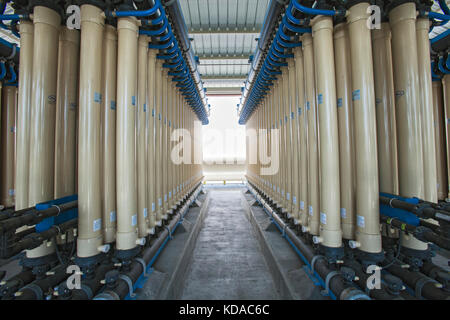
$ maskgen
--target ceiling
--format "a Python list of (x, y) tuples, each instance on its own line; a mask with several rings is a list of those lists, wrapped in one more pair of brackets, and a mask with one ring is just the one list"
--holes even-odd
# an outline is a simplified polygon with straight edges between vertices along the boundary
[(247, 76), (250, 67), (249, 58), (256, 51), (257, 39), (261, 30), (267, 8), (270, 0), (180, 0), (180, 3), (194, 50), (200, 61), (199, 69), (208, 94), (241, 94), (241, 89)]

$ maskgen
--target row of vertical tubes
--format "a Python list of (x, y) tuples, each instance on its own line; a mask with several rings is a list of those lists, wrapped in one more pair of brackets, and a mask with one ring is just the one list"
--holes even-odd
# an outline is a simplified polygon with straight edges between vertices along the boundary
[[(375, 255), (382, 252), (382, 236), (379, 218), (379, 192), (383, 192), (418, 198), (435, 203), (448, 195), (444, 180), (442, 154), (444, 149), (442, 108), (433, 108), (442, 98), (436, 97), (438, 85), (431, 86), (430, 51), (428, 36), (429, 20), (418, 16), (413, 2), (398, 5), (389, 12), (389, 22), (382, 22), (379, 29), (368, 29), (367, 24), (369, 2), (360, 2), (348, 8), (345, 22), (334, 23), (331, 16), (316, 16), (311, 21), (312, 34), (304, 33), (300, 35), (301, 47), (292, 48), (293, 58), (286, 58), (286, 64), (278, 68), (281, 72), (267, 89), (257, 108), (251, 112), (246, 125), (248, 129), (279, 129), (278, 140), (274, 141), (274, 135), (260, 135), (267, 145), (278, 143), (280, 155), (280, 168), (275, 175), (260, 175), (266, 163), (248, 164), (248, 179), (277, 204), (303, 231), (313, 236), (313, 241), (326, 249), (341, 248), (344, 240), (348, 240), (351, 248)], [(426, 250), (428, 245), (402, 232), (402, 245), (413, 250)], [(277, 149), (272, 147), (272, 157)]]
[[(140, 21), (133, 17), (117, 18), (117, 25), (106, 24), (103, 10), (92, 5), (81, 5), (81, 31), (62, 26), (60, 14), (44, 6), (34, 6), (33, 21), (21, 20), (19, 25), (21, 46), (18, 90), (13, 86), (3, 87), (2, 114), (2, 162), (1, 206), (14, 206), (17, 211), (40, 203), (78, 193), (78, 229), (72, 233), (77, 236), (77, 256), (80, 262), (106, 252), (114, 242), (118, 252), (133, 250), (154, 233), (156, 227), (163, 226), (173, 210), (202, 179), (201, 165), (186, 162), (176, 165), (172, 162), (171, 151), (174, 144), (181, 143), (189, 149), (188, 136), (172, 140), (174, 129), (186, 129), (193, 139), (199, 140), (201, 132), (194, 123), (198, 118), (156, 55), (157, 51), (149, 48), (150, 37), (139, 34)], [(55, 253), (55, 244), (49, 240), (36, 249), (26, 251), (27, 259), (43, 258)]]

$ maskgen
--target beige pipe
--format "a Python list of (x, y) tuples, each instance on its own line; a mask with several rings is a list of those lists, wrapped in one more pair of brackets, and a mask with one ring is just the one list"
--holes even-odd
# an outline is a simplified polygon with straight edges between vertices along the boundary
[(416, 29), (416, 8), (414, 3), (406, 3), (396, 7), (390, 11), (389, 15), (392, 34), (392, 45), (394, 73), (394, 81), (396, 100), (396, 110), (398, 141), (399, 181), (399, 192), (401, 196), (424, 198), (424, 179), (422, 154), (422, 141), (419, 134), (420, 126), (419, 108), (418, 103), (419, 99), (418, 90), (419, 82), (418, 73)]
[(378, 168), (379, 174), (379, 184), (380, 192), (395, 194), (399, 194), (398, 179), (397, 148), (396, 117), (392, 58), (391, 43), (391, 30), (388, 22), (381, 23), (381, 29), (372, 29), (372, 49), (375, 89), (375, 96), (377, 119)]
[[(392, 48), (393, 56), (396, 115), (397, 119), (399, 174), (399, 192), (401, 196), (424, 198), (425, 194), (424, 185), (423, 148), (422, 142), (420, 109), (419, 102), (419, 77), (416, 29), (416, 8), (415, 3), (406, 3), (398, 6), (390, 11), (389, 16), (392, 33)], [(402, 233), (401, 238), (402, 246), (417, 250), (427, 250), (427, 244)]]
[(308, 192), (307, 207), (309, 218), (303, 232), (308, 232), (312, 235), (319, 236), (319, 210), (320, 202), (319, 179), (319, 152), (318, 143), (319, 139), (318, 124), (318, 112), (316, 100), (316, 92), (315, 79), (313, 41), (311, 34), (305, 34), (301, 36), (304, 59), (304, 68), (305, 90), (307, 125), (308, 177)]
[(299, 156), (299, 176), (300, 180), (299, 195), (299, 213), (300, 223), (304, 226), (308, 226), (308, 209), (306, 205), (308, 197), (308, 163), (307, 140), (307, 117), (305, 105), (305, 93), (304, 66), (303, 53), (301, 48), (297, 48), (295, 55), (296, 78), (297, 106), (296, 111), (298, 120), (298, 142), (299, 146), (298, 150)]
[(292, 144), (291, 115), (291, 102), (289, 88), (289, 71), (290, 67), (289, 66), (283, 70), (283, 91), (284, 111), (285, 137), (285, 151), (284, 155), (285, 161), (285, 207), (287, 211), (289, 217), (292, 213), (292, 202), (291, 198), (292, 194)]
[(135, 17), (118, 18), (118, 45), (117, 96), (117, 111), (116, 154), (117, 198), (117, 225), (116, 246), (118, 250), (129, 250), (134, 248), (139, 243), (137, 229), (138, 225), (137, 210), (136, 156), (135, 155), (136, 149), (135, 124), (137, 103), (136, 99), (137, 85), (137, 72), (138, 26), (138, 21)]
[(168, 107), (170, 103), (169, 90), (169, 81), (167, 71), (166, 69), (163, 69), (163, 95), (162, 97), (163, 101), (161, 113), (162, 113), (162, 132), (161, 159), (162, 181), (162, 190), (163, 204), (162, 211), (163, 219), (167, 221), (168, 199), (168, 178), (167, 171), (168, 167), (167, 160), (168, 138), (167, 140), (168, 126)]
[[(58, 44), (61, 16), (55, 11), (42, 6), (35, 6), (33, 14), (34, 32), (33, 55), (33, 67), (31, 101), (31, 107), (29, 170), (29, 190), (28, 207), (33, 206), (41, 202), (52, 200), (54, 196), (54, 175), (55, 125), (57, 78)], [(27, 258), (33, 258), (48, 255), (54, 251), (54, 243), (46, 240), (41, 246), (32, 250), (27, 250)]]
[(356, 216), (356, 242), (349, 243), (365, 252), (378, 253), (382, 252), (379, 216), (379, 193), (378, 176), (377, 145), (376, 116), (372, 56), (371, 31), (367, 28), (368, 12), (369, 3), (364, 2), (352, 6), (347, 17), (352, 63), (352, 92), (353, 108), (356, 163)]
[(446, 156), (447, 160), (446, 164), (447, 168), (447, 180), (449, 184), (447, 189), (448, 193), (447, 195), (447, 199), (450, 199), (450, 120), (449, 122), (450, 116), (450, 74), (445, 74), (442, 80), (443, 95), (445, 116), (444, 121), (445, 125), (446, 149)]
[(437, 179), (437, 191), (439, 200), (444, 200), (447, 196), (447, 190), (448, 186), (447, 181), (445, 145), (445, 131), (444, 124), (446, 123), (444, 115), (443, 97), (441, 81), (433, 81), (432, 84), (433, 109), (434, 115), (434, 124), (436, 141)]
[(17, 121), (16, 144), (16, 159), (15, 182), (15, 210), (20, 210), (28, 207), (29, 165), (30, 135), (31, 96), (33, 64), (33, 50), (34, 28), (33, 23), (25, 20), (21, 20), (19, 25), (20, 39), (20, 54), (18, 100)]
[(1, 101), (1, 128), (0, 161), (1, 165), (0, 178), (1, 183), (0, 186), (0, 205), (7, 207), (14, 206), (15, 191), (14, 186), (15, 159), (16, 119), (17, 88), (13, 86), (7, 85), (2, 88)]
[(71, 30), (66, 27), (62, 27), (60, 32), (59, 45), (58, 71), (56, 104), (55, 159), (55, 176), (54, 197), (59, 198), (75, 194), (75, 178), (76, 174), (75, 170), (76, 156), (76, 123), (78, 103), (78, 84), (80, 37), (79, 31), (75, 29)]
[(147, 189), (148, 184), (147, 179), (147, 166), (148, 162), (147, 157), (146, 130), (147, 88), (147, 75), (148, 69), (147, 65), (148, 55), (148, 46), (150, 39), (144, 35), (140, 35), (138, 42), (138, 82), (136, 114), (137, 146), (136, 154), (137, 156), (137, 180), (138, 186), (137, 190), (138, 218), (138, 233), (140, 238), (146, 237), (150, 231), (147, 225), (148, 210), (147, 205), (147, 198), (148, 194)]
[(326, 247), (342, 247), (342, 234), (340, 216), (339, 148), (336, 97), (335, 74), (333, 47), (333, 23), (331, 17), (322, 16), (318, 16), (311, 21), (312, 27), (316, 82), (317, 88), (319, 122), (320, 150), (320, 170), (321, 174), (320, 193), (320, 237), (315, 238), (315, 243), (320, 243)]
[(103, 46), (104, 19), (102, 15), (102, 10), (92, 5), (82, 5), (81, 10), (81, 35), (80, 58), (79, 121), (78, 150), (78, 182), (80, 187), (78, 191), (78, 211), (79, 217), (78, 224), (77, 257), (90, 257), (98, 254), (99, 250), (103, 250), (102, 223), (101, 192), (100, 176), (101, 168), (100, 161), (101, 153), (101, 94), (102, 90), (101, 71), (103, 56), (102, 52)]
[(436, 156), (433, 107), (432, 92), (432, 86), (430, 52), (429, 30), (430, 26), (430, 22), (428, 18), (419, 18), (416, 23), (417, 48), (418, 60), (419, 82), (419, 93), (421, 110), (422, 128), (423, 150), (424, 180), (424, 200), (436, 203), (438, 199), (437, 194), (437, 179)]
[(161, 165), (162, 153), (161, 145), (162, 139), (162, 123), (161, 119), (162, 101), (162, 84), (163, 80), (162, 71), (162, 65), (161, 61), (157, 61), (156, 74), (156, 84), (155, 88), (156, 100), (156, 115), (155, 123), (156, 140), (155, 159), (156, 181), (155, 183), (156, 187), (157, 212), (156, 219), (156, 224), (160, 226), (162, 222), (162, 199), (162, 163)]
[(156, 224), (156, 190), (155, 185), (156, 175), (155, 168), (156, 170), (155, 161), (155, 118), (156, 106), (155, 83), (156, 61), (156, 50), (150, 49), (148, 53), (148, 88), (147, 92), (148, 110), (147, 112), (148, 122), (147, 138), (148, 144), (148, 207), (150, 212), (149, 217), (149, 223), (150, 233), (154, 233)]
[(116, 222), (117, 218), (116, 207), (116, 96), (117, 88), (116, 84), (117, 78), (117, 30), (114, 26), (106, 24), (105, 29), (103, 47), (103, 65), (102, 88), (103, 95), (101, 116), (102, 156), (102, 170), (101, 193), (102, 203), (103, 235), (105, 243), (111, 243), (115, 241), (116, 233)]
[(350, 56), (350, 46), (348, 30), (346, 23), (340, 23), (334, 27), (334, 50), (336, 70), (336, 86), (338, 117), (339, 131), (339, 153), (341, 193), (340, 201), (341, 205), (340, 210), (342, 230), (344, 239), (352, 240), (355, 239), (355, 206), (356, 202), (355, 185), (355, 163), (353, 127), (353, 118), (351, 66), (352, 60)]

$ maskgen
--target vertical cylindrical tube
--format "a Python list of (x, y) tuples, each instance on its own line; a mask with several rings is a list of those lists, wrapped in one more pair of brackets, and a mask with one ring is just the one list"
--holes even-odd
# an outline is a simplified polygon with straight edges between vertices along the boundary
[[(394, 79), (398, 142), (399, 184), (399, 192), (401, 196), (425, 198), (424, 181), (423, 150), (421, 127), (418, 59), (416, 29), (416, 6), (414, 2), (406, 2), (395, 7), (388, 13), (392, 32), (392, 46), (394, 73)], [(411, 249), (423, 251), (427, 249), (427, 244), (402, 233), (402, 246)]]
[(308, 210), (306, 206), (309, 191), (308, 184), (308, 164), (307, 141), (307, 115), (305, 105), (305, 80), (303, 76), (304, 74), (304, 61), (302, 49), (298, 48), (295, 53), (296, 81), (296, 87), (297, 97), (296, 104), (297, 106), (296, 111), (298, 120), (299, 164), (300, 182), (299, 191), (300, 189), (299, 198), (299, 205), (300, 223), (305, 226), (308, 226)]
[(360, 250), (370, 253), (382, 253), (379, 217), (379, 195), (378, 174), (376, 118), (371, 39), (371, 31), (367, 26), (369, 2), (362, 2), (351, 7), (347, 19), (349, 32), (352, 66), (352, 98), (353, 106), (355, 146), (356, 162), (356, 211), (356, 244)]
[(434, 115), (435, 139), (436, 143), (437, 181), (437, 191), (439, 200), (444, 200), (447, 196), (448, 181), (447, 180), (446, 154), (445, 147), (445, 131), (444, 124), (446, 123), (444, 115), (443, 96), (442, 89), (442, 85), (440, 80), (432, 82), (433, 109)]
[(156, 94), (156, 106), (155, 133), (156, 137), (155, 150), (155, 157), (156, 179), (156, 192), (157, 210), (157, 214), (156, 219), (157, 225), (161, 225), (162, 221), (163, 212), (162, 201), (162, 157), (162, 120), (161, 122), (162, 114), (162, 89), (163, 85), (162, 64), (160, 61), (157, 61), (155, 94)]
[(336, 96), (335, 73), (333, 46), (333, 22), (331, 17), (323, 16), (317, 16), (311, 21), (312, 25), (314, 56), (314, 63), (316, 79), (319, 126), (320, 173), (321, 177), (320, 190), (320, 237), (316, 237), (316, 242), (320, 242), (324, 247), (331, 248), (338, 248), (342, 246), (342, 234), (340, 216), (340, 197), (339, 164), (338, 123), (337, 117)]
[(81, 10), (80, 70), (79, 110), (78, 157), (78, 212), (78, 225), (77, 256), (81, 258), (88, 258), (99, 254), (99, 247), (103, 244), (102, 227), (101, 186), (100, 182), (101, 132), (102, 69), (103, 53), (104, 20), (101, 9), (91, 5), (82, 5)]
[[(33, 70), (32, 81), (30, 137), (28, 206), (33, 206), (40, 202), (52, 200), (54, 196), (54, 162), (55, 140), (55, 123), (58, 57), (58, 46), (61, 17), (56, 11), (42, 6), (35, 6), (33, 13), (34, 32), (33, 53)], [(54, 243), (44, 242), (40, 247), (27, 251), (27, 258), (34, 258), (48, 255), (54, 252)]]
[(424, 198), (424, 188), (423, 159), (422, 144), (420, 132), (420, 114), (418, 88), (419, 84), (418, 71), (416, 29), (416, 8), (415, 3), (409, 2), (397, 6), (390, 11), (389, 16), (392, 34), (392, 53), (394, 72), (394, 79), (398, 142), (399, 182), (399, 192), (401, 196)]
[(379, 186), (381, 192), (395, 194), (399, 194), (398, 183), (397, 144), (394, 86), (391, 44), (391, 30), (388, 22), (382, 22), (380, 29), (372, 29), (372, 49), (375, 89), (375, 98), (377, 118), (377, 134), (378, 156)]
[(343, 22), (336, 25), (334, 29), (334, 48), (336, 71), (336, 88), (339, 131), (340, 181), (341, 190), (340, 209), (343, 238), (350, 240), (355, 239), (355, 196), (354, 173), (355, 163), (354, 152), (352, 91), (350, 45), (347, 24)]
[(445, 74), (442, 80), (443, 95), (444, 105), (444, 120), (446, 147), (446, 164), (447, 172), (448, 190), (447, 199), (450, 199), (450, 120), (449, 122), (450, 116), (450, 74)]
[(15, 209), (20, 210), (28, 207), (29, 156), (30, 146), (31, 102), (31, 95), (33, 64), (33, 51), (34, 27), (31, 21), (21, 20), (19, 25), (20, 39), (20, 54), (19, 75), (18, 98), (17, 123), (16, 142), (16, 148), (15, 193)]
[(55, 125), (58, 55), (58, 49), (59, 33), (61, 18), (57, 12), (48, 8), (41, 6), (36, 6), (33, 14), (34, 30), (33, 70), (31, 103), (30, 148), (29, 196), (29, 206), (33, 206), (37, 203), (45, 201), (52, 200), (54, 195), (54, 165)]
[(161, 211), (162, 217), (165, 221), (167, 218), (167, 165), (166, 159), (167, 141), (167, 117), (168, 95), (168, 77), (167, 72), (163, 66), (162, 73), (162, 93), (161, 116), (161, 142), (160, 165), (159, 170), (161, 170), (161, 192), (162, 202)]
[(118, 49), (117, 92), (116, 151), (117, 203), (117, 225), (116, 248), (121, 251), (130, 250), (136, 247), (137, 235), (137, 195), (136, 172), (136, 157), (135, 153), (136, 149), (135, 124), (136, 115), (137, 67), (138, 31), (138, 20), (132, 17), (118, 19)]
[[(294, 52), (294, 59), (289, 62), (289, 94), (291, 102), (291, 113), (290, 117), (291, 119), (292, 141), (292, 198), (291, 202), (292, 206), (292, 215), (295, 223), (299, 224), (302, 211), (299, 211), (299, 206), (298, 202), (300, 198), (301, 185), (303, 178), (300, 168), (302, 164), (300, 159), (302, 155), (300, 152), (301, 147), (299, 137), (299, 120), (300, 114), (298, 111), (298, 104), (297, 97), (302, 88), (299, 90), (297, 83), (298, 82), (297, 75), (297, 64), (300, 63), (298, 57), (298, 52), (301, 48), (297, 48)], [(268, 102), (268, 97), (266, 100), (264, 114), (264, 118), (263, 129), (266, 129)], [(266, 187), (266, 192), (269, 190)]]
[(289, 215), (292, 214), (292, 203), (291, 199), (292, 193), (292, 130), (291, 111), (291, 102), (289, 88), (289, 69), (295, 66), (288, 66), (283, 72), (283, 82), (284, 84), (283, 89), (284, 105), (285, 111), (284, 116), (284, 120), (286, 130), (285, 139), (285, 149), (286, 169), (285, 173), (286, 181), (286, 188), (285, 207)]
[(7, 85), (2, 88), (1, 101), (1, 129), (0, 160), (1, 167), (0, 176), (0, 205), (6, 207), (10, 207), (14, 205), (14, 183), (15, 161), (16, 119), (17, 89), (15, 86)]
[(147, 188), (148, 184), (147, 179), (147, 163), (146, 126), (147, 100), (147, 77), (148, 49), (149, 37), (140, 34), (138, 42), (138, 87), (136, 115), (137, 145), (136, 155), (137, 153), (137, 172), (138, 192), (137, 196), (138, 202), (138, 230), (140, 238), (146, 237), (149, 231), (147, 225), (148, 208), (147, 207)]
[(54, 197), (59, 198), (75, 194), (75, 178), (76, 174), (75, 170), (76, 156), (76, 123), (78, 104), (78, 86), (80, 38), (79, 30), (71, 29), (62, 26), (59, 39), (58, 79), (56, 102), (55, 161), (55, 176)]
[(420, 111), (420, 117), (422, 121), (423, 160), (424, 170), (424, 200), (437, 203), (437, 179), (436, 156), (434, 122), (432, 91), (432, 86), (430, 54), (430, 43), (429, 36), (430, 22), (428, 17), (417, 19), (416, 26), (417, 47), (419, 79), (419, 93), (421, 110)]
[(150, 49), (148, 53), (148, 79), (147, 86), (148, 84), (147, 97), (148, 109), (147, 113), (148, 123), (147, 137), (148, 149), (148, 195), (149, 221), (149, 228), (154, 231), (156, 224), (156, 191), (155, 187), (156, 181), (155, 148), (155, 120), (156, 104), (155, 83), (156, 61), (156, 50)]
[(108, 24), (105, 27), (103, 47), (103, 65), (102, 88), (103, 94), (101, 116), (101, 131), (102, 142), (101, 147), (102, 153), (101, 158), (102, 164), (101, 168), (102, 178), (101, 189), (102, 199), (103, 236), (105, 243), (111, 243), (115, 241), (116, 233), (116, 222), (117, 218), (116, 207), (116, 103), (117, 61), (117, 32), (116, 27)]
[(319, 156), (318, 141), (319, 137), (318, 126), (318, 112), (316, 100), (315, 72), (314, 67), (315, 63), (314, 59), (313, 44), (313, 40), (311, 34), (304, 34), (301, 38), (303, 46), (304, 64), (305, 94), (306, 103), (305, 104), (305, 110), (307, 118), (307, 147), (308, 155), (307, 159), (308, 167), (308, 197), (307, 201), (308, 209), (308, 227), (303, 229), (312, 235), (319, 236), (319, 211), (320, 201), (319, 178)]

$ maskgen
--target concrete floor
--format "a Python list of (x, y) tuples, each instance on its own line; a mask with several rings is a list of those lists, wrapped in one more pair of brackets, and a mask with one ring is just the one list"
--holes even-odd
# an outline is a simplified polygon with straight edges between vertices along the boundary
[(252, 299), (279, 299), (272, 277), (244, 209), (241, 203), (241, 197), (242, 189), (210, 189), (210, 203), (203, 227), (199, 234), (190, 265), (185, 279), (184, 286), (180, 299), (235, 299), (239, 300)]

